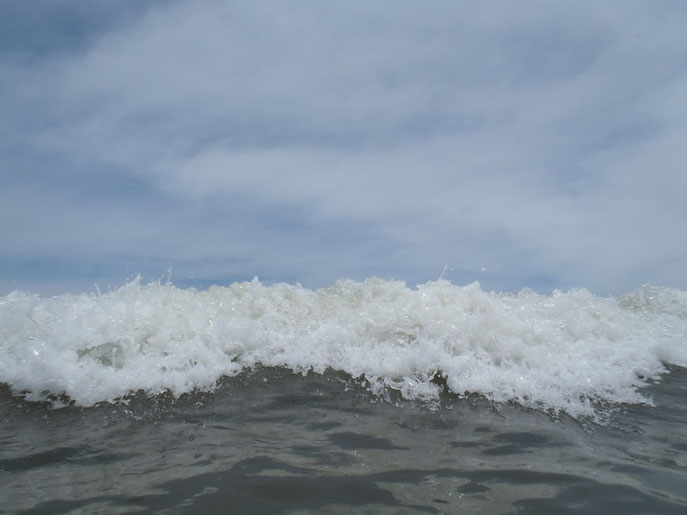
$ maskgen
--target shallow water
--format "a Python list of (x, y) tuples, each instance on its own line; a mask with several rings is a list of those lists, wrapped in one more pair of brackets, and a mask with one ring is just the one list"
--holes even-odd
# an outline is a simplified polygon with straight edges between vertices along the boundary
[(477, 283), (460, 287), (441, 280), (409, 289), (404, 283), (371, 278), (363, 282), (344, 280), (316, 292), (291, 284), (264, 285), (257, 280), (199, 291), (133, 281), (112, 292), (46, 298), (18, 291), (0, 299), (0, 510), (11, 513), (567, 513), (687, 513), (687, 291), (647, 286), (620, 297), (600, 298), (583, 289), (540, 295), (527, 289), (516, 294), (483, 292)]
[(656, 405), (608, 405), (606, 425), (564, 415), (554, 416), (511, 403), (497, 403), (480, 396), (462, 398), (446, 393), (434, 404), (405, 400), (393, 390), (380, 397), (369, 392), (366, 384), (338, 371), (302, 376), (283, 368), (265, 368), (224, 379), (213, 393), (191, 393), (176, 399), (170, 395), (136, 396), (128, 403), (54, 409), (46, 404), (23, 401), (4, 387), (0, 390), (0, 495), (3, 513), (267, 513), (610, 513), (687, 513), (687, 369), (675, 367), (660, 382), (647, 388)]

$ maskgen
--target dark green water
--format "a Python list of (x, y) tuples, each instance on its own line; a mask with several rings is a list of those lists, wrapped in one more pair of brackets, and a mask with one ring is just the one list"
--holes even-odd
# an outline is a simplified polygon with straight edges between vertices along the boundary
[(675, 369), (651, 390), (656, 406), (618, 406), (607, 409), (610, 415), (606, 426), (526, 410), (514, 405), (495, 405), (481, 399), (444, 398), (439, 406), (430, 407), (393, 398), (375, 399), (362, 385), (337, 374), (298, 376), (282, 370), (268, 369), (225, 380), (214, 393), (174, 398), (133, 398), (129, 405), (53, 409), (12, 396), (7, 388), (0, 389), (0, 509), (2, 513), (549, 513), (687, 514), (687, 369)]

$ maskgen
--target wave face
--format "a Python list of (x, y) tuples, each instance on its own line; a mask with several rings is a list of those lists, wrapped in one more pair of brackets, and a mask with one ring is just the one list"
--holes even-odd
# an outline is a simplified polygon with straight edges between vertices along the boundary
[(286, 284), (266, 286), (256, 280), (200, 291), (159, 284), (142, 285), (138, 279), (106, 294), (68, 294), (46, 298), (18, 290), (0, 299), (0, 381), (31, 401), (65, 398), (81, 407), (116, 400), (141, 389), (151, 396), (168, 391), (176, 396), (195, 390), (212, 390), (219, 379), (259, 366), (284, 367), (300, 373), (335, 370), (365, 379), (375, 394), (394, 389), (410, 400), (436, 400), (444, 388), (457, 395), (480, 394), (496, 402), (514, 401), (526, 407), (567, 413), (574, 417), (595, 415), (594, 406), (610, 403), (652, 403), (640, 389), (667, 371), (666, 365), (687, 366), (687, 292), (666, 288), (646, 287), (616, 298), (598, 298), (582, 288), (545, 296), (526, 289), (515, 295), (483, 292), (477, 282), (463, 287), (441, 280), (410, 289), (403, 283), (372, 278), (360, 283), (348, 279), (316, 291)]

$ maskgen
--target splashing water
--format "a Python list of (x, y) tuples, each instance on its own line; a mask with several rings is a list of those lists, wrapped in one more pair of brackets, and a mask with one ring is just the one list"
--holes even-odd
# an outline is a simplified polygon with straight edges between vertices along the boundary
[(687, 366), (687, 292), (666, 288), (646, 287), (616, 298), (598, 298), (582, 288), (545, 296), (526, 289), (517, 294), (484, 293), (477, 282), (463, 287), (441, 280), (410, 289), (403, 283), (372, 278), (360, 283), (348, 279), (316, 291), (286, 284), (264, 285), (256, 280), (200, 291), (155, 283), (142, 286), (139, 278), (105, 294), (60, 295), (49, 299), (18, 290), (0, 299), (0, 380), (30, 400), (45, 400), (61, 396), (81, 407), (114, 400), (143, 389), (149, 396), (169, 391), (176, 396), (195, 390), (212, 390), (220, 378), (260, 366), (283, 367), (302, 373), (332, 369), (365, 379), (374, 393), (396, 390), (408, 399), (436, 400), (443, 388), (456, 395), (477, 393), (497, 402), (513, 401), (528, 407), (567, 413), (574, 417), (593, 416), (596, 403), (652, 403), (640, 390), (667, 371), (666, 365)]

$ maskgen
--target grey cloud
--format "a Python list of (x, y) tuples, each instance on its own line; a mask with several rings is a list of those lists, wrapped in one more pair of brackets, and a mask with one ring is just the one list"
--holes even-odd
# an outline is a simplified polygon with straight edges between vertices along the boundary
[[(86, 200), (76, 205), (56, 197), (51, 208), (64, 222), (55, 233), (68, 232), (74, 218), (90, 218), (93, 230), (62, 238), (63, 246), (45, 239), (11, 237), (13, 248), (36, 253), (69, 247), (77, 253), (96, 240), (104, 256), (117, 251), (162, 256), (219, 271), (222, 261), (238, 260), (247, 274), (265, 272), (295, 280), (310, 276), (326, 282), (341, 276), (385, 275), (422, 281), (435, 278), (444, 262), (457, 269), (454, 280), (480, 279), (494, 289), (584, 286), (603, 293), (656, 282), (685, 288), (687, 244), (676, 230), (687, 214), (679, 192), (685, 191), (684, 156), (687, 50), (677, 12), (686, 9), (674, 2), (581, 4), (543, 2), (495, 3), (350, 2), (345, 5), (316, 2), (232, 3), (206, 1), (163, 5), (104, 31), (75, 54), (46, 59), (36, 66), (5, 65), (22, 87), (10, 88), (4, 108), (15, 120), (34, 115), (22, 132), (47, 155), (62, 156), (64, 167), (129, 175), (150, 185), (160, 211), (147, 207), (145, 198), (130, 200), (100, 191), (107, 207), (101, 214)], [(70, 171), (65, 181), (78, 180)]]

